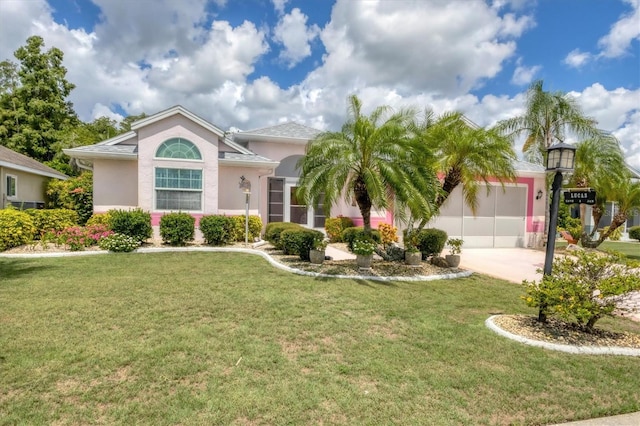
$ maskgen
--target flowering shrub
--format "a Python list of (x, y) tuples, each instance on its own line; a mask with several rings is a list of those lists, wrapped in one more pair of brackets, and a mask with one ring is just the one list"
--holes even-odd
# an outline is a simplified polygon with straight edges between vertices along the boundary
[[(94, 225), (86, 227), (74, 226), (55, 233), (55, 240), (58, 244), (65, 245), (72, 251), (80, 251), (87, 247), (95, 245), (103, 238), (107, 237), (113, 233), (104, 225)], [(48, 241), (48, 236), (44, 238)]]
[(98, 244), (101, 249), (106, 250), (113, 252), (130, 252), (134, 250), (138, 247), (140, 243), (134, 238), (123, 234), (115, 233), (101, 239)]
[(397, 228), (390, 224), (382, 223), (378, 225), (378, 229), (383, 246), (386, 247), (394, 242), (398, 242)]
[(370, 240), (358, 239), (353, 241), (352, 248), (352, 252), (357, 255), (372, 255), (377, 247), (376, 243)]

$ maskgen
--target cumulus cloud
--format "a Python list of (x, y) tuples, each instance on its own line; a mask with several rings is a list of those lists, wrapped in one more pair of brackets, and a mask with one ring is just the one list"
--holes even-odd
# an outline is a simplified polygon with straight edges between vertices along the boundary
[(580, 49), (574, 49), (566, 56), (563, 62), (571, 67), (576, 68), (580, 68), (591, 60), (592, 56), (590, 53), (580, 51)]
[(540, 70), (542, 66), (533, 66), (529, 67), (522, 65), (522, 60), (520, 57), (517, 62), (517, 65), (512, 77), (511, 82), (516, 85), (521, 86), (530, 84), (533, 80), (535, 76)]
[(311, 42), (318, 37), (320, 30), (316, 24), (307, 27), (307, 21), (308, 17), (304, 14), (298, 8), (294, 8), (290, 13), (281, 17), (274, 30), (274, 40), (284, 46), (284, 50), (280, 52), (280, 59), (286, 63), (289, 68), (293, 68), (297, 64), (307, 57), (311, 55)]
[(288, 0), (272, 0), (272, 2), (274, 6), (274, 8), (279, 15), (283, 14), (284, 12), (285, 7), (288, 2)]
[(620, 18), (611, 28), (610, 32), (599, 40), (598, 44), (601, 49), (600, 55), (607, 58), (613, 58), (621, 56), (625, 54), (630, 46), (633, 40), (640, 40), (640, 0), (625, 0), (631, 7), (631, 11)]

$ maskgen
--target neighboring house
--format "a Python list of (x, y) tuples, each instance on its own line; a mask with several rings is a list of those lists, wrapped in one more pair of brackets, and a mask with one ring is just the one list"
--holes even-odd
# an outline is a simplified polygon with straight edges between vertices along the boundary
[(45, 195), (47, 182), (51, 179), (56, 179), (67, 180), (67, 176), (29, 157), (0, 145), (0, 185), (1, 203), (0, 208), (4, 208), (11, 205), (20, 209), (33, 208), (44, 208), (46, 199)]
[[(68, 155), (77, 159), (80, 165), (93, 170), (94, 212), (140, 207), (151, 213), (153, 226), (157, 226), (163, 214), (173, 211), (190, 212), (197, 220), (205, 214), (245, 214), (245, 194), (239, 186), (242, 179), (251, 183), (249, 212), (262, 218), (263, 223), (280, 221), (300, 223), (308, 227), (323, 228), (325, 217), (324, 206), (307, 206), (300, 203), (295, 196), (299, 174), (295, 164), (305, 155), (305, 146), (321, 131), (291, 122), (256, 130), (228, 134), (179, 105), (132, 123), (131, 131), (97, 144), (63, 150)], [(456, 228), (453, 220), (445, 223), (451, 235), (465, 237), (465, 246), (515, 246), (536, 245), (543, 235), (544, 200), (534, 200), (538, 190), (544, 190), (544, 169), (519, 162), (519, 177), (515, 184), (506, 186), (506, 195), (499, 189), (482, 198), (478, 218), (469, 218), (465, 209), (456, 212), (454, 205), (445, 213), (460, 216), (460, 226)], [(356, 203), (341, 202), (331, 209), (331, 217), (341, 215), (353, 218), (357, 225), (363, 223)], [(373, 228), (380, 223), (394, 223), (392, 212), (374, 212), (371, 219)], [(446, 207), (456, 199), (455, 192)], [(475, 239), (472, 231), (480, 233)], [(490, 228), (491, 235), (485, 235)]]

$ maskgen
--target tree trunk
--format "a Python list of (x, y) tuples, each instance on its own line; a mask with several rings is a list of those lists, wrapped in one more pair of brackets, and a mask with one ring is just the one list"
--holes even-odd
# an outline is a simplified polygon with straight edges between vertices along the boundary
[[(442, 189), (443, 193), (439, 194), (436, 200), (436, 206), (438, 210), (448, 198), (453, 191), (461, 182), (462, 175), (460, 170), (456, 168), (453, 168), (448, 171), (442, 184)], [(418, 232), (423, 229), (426, 225), (427, 221), (423, 219), (418, 226), (417, 229)]]
[(362, 178), (358, 178), (355, 183), (354, 188), (354, 194), (363, 219), (363, 223), (364, 233), (367, 235), (371, 235), (371, 220), (370, 222), (371, 208), (372, 204), (365, 184)]
[(584, 230), (581, 236), (581, 243), (583, 247), (588, 248), (596, 248), (604, 242), (608, 236), (612, 234), (617, 228), (621, 226), (627, 221), (628, 217), (627, 213), (617, 213), (613, 218), (611, 223), (606, 232), (602, 233), (597, 240), (592, 240), (591, 237), (592, 234), (588, 236)]

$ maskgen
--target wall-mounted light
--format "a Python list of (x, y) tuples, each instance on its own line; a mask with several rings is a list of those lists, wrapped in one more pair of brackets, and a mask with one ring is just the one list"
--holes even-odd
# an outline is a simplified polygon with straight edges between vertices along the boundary
[(541, 199), (543, 195), (543, 191), (542, 190), (538, 190), (536, 197), (536, 201), (537, 200)]

